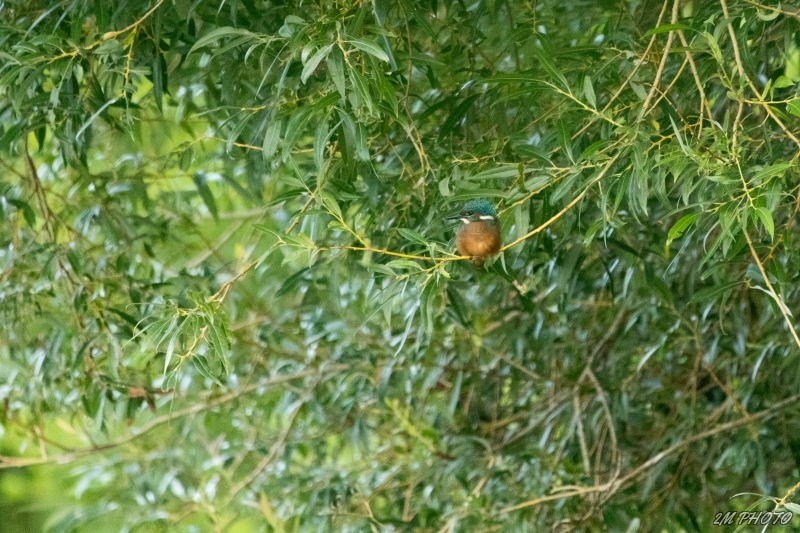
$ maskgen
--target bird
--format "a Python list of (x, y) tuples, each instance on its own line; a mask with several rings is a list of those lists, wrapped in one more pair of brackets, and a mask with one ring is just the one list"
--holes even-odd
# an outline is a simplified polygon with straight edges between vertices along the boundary
[(456, 231), (456, 243), (459, 254), (469, 258), (478, 268), (482, 267), (487, 258), (495, 254), (500, 250), (502, 242), (500, 230), (500, 226), (495, 208), (490, 202), (484, 199), (474, 199), (466, 203), (459, 214), (448, 218), (448, 220), (461, 220), (462, 224)]

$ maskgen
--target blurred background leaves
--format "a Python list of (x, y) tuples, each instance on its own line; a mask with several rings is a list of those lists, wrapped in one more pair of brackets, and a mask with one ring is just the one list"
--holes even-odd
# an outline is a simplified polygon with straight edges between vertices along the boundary
[[(733, 496), (745, 492), (771, 496), (762, 505), (787, 510), (798, 479), (798, 336), (794, 329), (800, 256), (796, 250), (800, 113), (800, 6), (752, 1), (344, 1), (111, 2), (25, 0), (0, 3), (0, 503), (5, 526), (17, 531), (707, 531), (720, 511), (743, 510), (757, 499)], [(473, 197), (496, 203), (506, 246), (483, 272), (453, 254), (453, 226), (444, 219)]]

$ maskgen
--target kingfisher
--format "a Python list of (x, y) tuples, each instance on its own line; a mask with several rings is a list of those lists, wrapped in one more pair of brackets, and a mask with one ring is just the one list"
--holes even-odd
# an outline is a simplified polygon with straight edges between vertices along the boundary
[(461, 219), (462, 225), (456, 230), (456, 241), (458, 252), (463, 256), (470, 257), (472, 261), (478, 268), (482, 267), (487, 258), (497, 253), (502, 245), (500, 227), (495, 208), (491, 203), (484, 199), (475, 199), (466, 203), (459, 214), (448, 218), (448, 220)]

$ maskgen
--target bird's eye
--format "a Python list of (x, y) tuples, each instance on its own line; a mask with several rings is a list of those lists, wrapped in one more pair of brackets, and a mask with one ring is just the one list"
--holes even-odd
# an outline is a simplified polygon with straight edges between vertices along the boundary
[(462, 213), (462, 214), (466, 216), (470, 216), (473, 215), (473, 211), (466, 211)]

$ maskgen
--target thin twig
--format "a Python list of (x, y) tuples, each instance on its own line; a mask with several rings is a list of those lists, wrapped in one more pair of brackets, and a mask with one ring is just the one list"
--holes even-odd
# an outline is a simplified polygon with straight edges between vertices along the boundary
[(308, 400), (310, 396), (308, 393), (303, 399), (297, 401), (296, 405), (289, 415), (284, 428), (278, 436), (273, 444), (270, 448), (269, 453), (263, 457), (252, 471), (243, 479), (233, 486), (231, 488), (226, 499), (225, 505), (229, 504), (241, 490), (251, 484), (275, 458), (282, 449), (287, 437), (293, 426), (297, 415), (302, 407)]
[(682, 30), (678, 30), (678, 35), (682, 45), (686, 49), (685, 53), (690, 66), (690, 69), (701, 97), (700, 104), (700, 108), (698, 122), (698, 138), (702, 131), (703, 111), (705, 110), (708, 116), (709, 122), (713, 124), (713, 115), (707, 98), (696, 66), (692, 56), (688, 49), (689, 45)]
[(738, 73), (745, 81), (763, 108), (772, 119), (781, 129), (784, 133), (794, 141), (796, 145), (800, 148), (800, 141), (783, 123), (774, 113), (769, 104), (764, 101), (754, 84), (745, 71), (742, 61), (738, 43), (731, 21), (726, 0), (720, 0), (720, 2), (726, 22), (728, 31), (731, 41)]
[(141, 23), (160, 7), (164, 0), (159, 0), (154, 6), (139, 19), (125, 28), (117, 31), (113, 31), (107, 32), (102, 36), (102, 40), (106, 40), (114, 38), (120, 35), (138, 27)]
[[(644, 117), (648, 109), (649, 104), (657, 89), (664, 70), (675, 34), (674, 30), (670, 30), (668, 34), (667, 42), (651, 88), (644, 102), (637, 121), (641, 121)], [(672, 24), (676, 24), (678, 15), (679, 0), (674, 0), (671, 21)]]
[(580, 201), (581, 201), (595, 183), (602, 179), (619, 157), (620, 153), (617, 153), (607, 162), (605, 166), (587, 185), (582, 192), (566, 205), (564, 208), (538, 227), (501, 248), (500, 252), (504, 251), (529, 238), (534, 235), (539, 233), (548, 227), (560, 218)]
[(647, 470), (651, 468), (667, 457), (693, 443), (751, 422), (758, 419), (767, 419), (777, 414), (781, 409), (794, 404), (800, 399), (800, 394), (785, 399), (766, 409), (754, 414), (742, 417), (736, 420), (722, 424), (714, 428), (698, 433), (668, 447), (652, 457), (619, 479), (602, 484), (588, 487), (560, 487), (554, 490), (565, 490), (561, 492), (544, 496), (501, 509), (500, 513), (505, 514), (513, 511), (538, 505), (547, 501), (560, 500), (577, 496), (599, 492), (615, 492)]
[(321, 369), (309, 370), (258, 381), (233, 392), (211, 399), (206, 399), (189, 407), (156, 417), (141, 426), (132, 428), (130, 434), (115, 441), (109, 443), (76, 450), (66, 454), (56, 455), (51, 455), (46, 458), (37, 457), (25, 458), (0, 456), (0, 470), (4, 469), (46, 464), (65, 464), (84, 457), (119, 447), (139, 438), (160, 426), (176, 419), (209, 410), (232, 401), (259, 388), (288, 382), (298, 379), (316, 376), (322, 376), (349, 368), (348, 365), (327, 365)]
[(580, 397), (578, 392), (576, 389), (573, 393), (574, 418), (577, 426), (577, 432), (581, 453), (584, 471), (585, 476), (591, 476), (591, 469), (585, 435), (582, 422), (581, 403)]
[(761, 274), (770, 294), (776, 302), (781, 314), (784, 318), (793, 337), (798, 347), (800, 347), (800, 339), (788, 314), (786, 305), (777, 293), (769, 280), (762, 263), (758, 256), (748, 232), (746, 230), (743, 232), (751, 252), (751, 254)]

